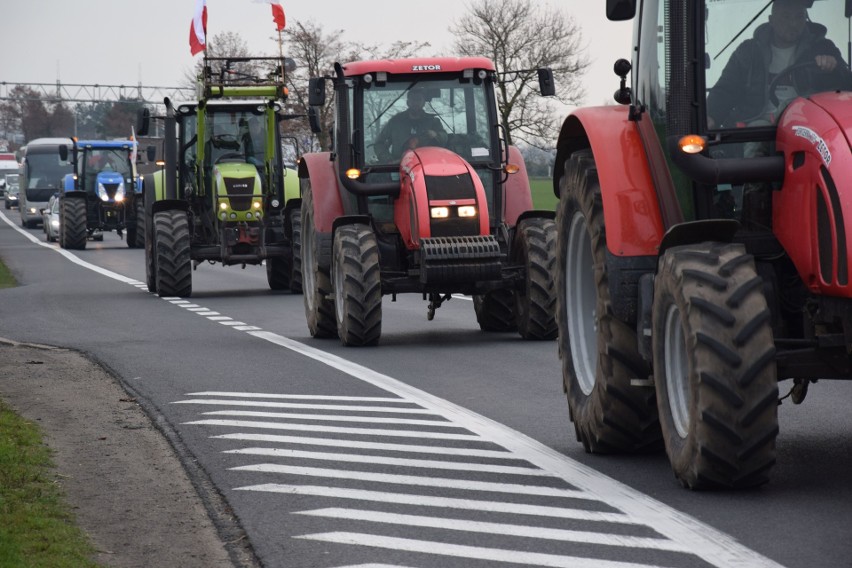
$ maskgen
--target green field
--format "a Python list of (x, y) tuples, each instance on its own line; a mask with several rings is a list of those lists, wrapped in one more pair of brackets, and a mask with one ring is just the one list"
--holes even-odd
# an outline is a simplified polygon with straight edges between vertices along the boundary
[(552, 178), (530, 178), (530, 183), (534, 209), (555, 210), (558, 201), (553, 191)]

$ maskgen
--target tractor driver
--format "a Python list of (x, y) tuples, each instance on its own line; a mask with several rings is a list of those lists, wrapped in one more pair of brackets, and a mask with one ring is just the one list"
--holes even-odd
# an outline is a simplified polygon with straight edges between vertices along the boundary
[[(752, 38), (743, 41), (735, 50), (715, 85), (710, 90), (707, 97), (707, 119), (709, 128), (747, 126), (766, 126), (774, 123), (785, 106), (800, 93), (796, 91), (806, 85), (809, 92), (852, 88), (852, 76), (838, 48), (826, 35), (827, 27), (809, 20), (807, 10), (814, 0), (773, 0), (768, 22), (757, 27)], [(775, 93), (778, 105), (769, 100), (768, 86), (777, 78)], [(791, 65), (812, 63), (796, 71), (785, 72)], [(777, 77), (784, 70), (785, 76)]]
[(435, 115), (425, 112), (424, 108), (426, 97), (422, 90), (409, 89), (407, 95), (407, 109), (400, 112), (390, 119), (380, 133), (375, 142), (374, 146), (378, 158), (383, 161), (398, 159), (405, 150), (415, 148), (419, 146), (440, 145), (446, 143), (447, 134), (443, 127), (439, 118)]

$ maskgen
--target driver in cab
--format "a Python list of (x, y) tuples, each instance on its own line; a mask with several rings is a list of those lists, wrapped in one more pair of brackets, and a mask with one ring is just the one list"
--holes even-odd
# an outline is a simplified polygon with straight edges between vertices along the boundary
[[(773, 0), (768, 23), (759, 25), (751, 38), (742, 42), (731, 56), (718, 81), (710, 90), (707, 97), (707, 119), (709, 128), (755, 126), (767, 126), (775, 123), (781, 111), (797, 96), (807, 94), (804, 90), (806, 86), (808, 93), (852, 87), (852, 77), (836, 45), (826, 37), (827, 27), (809, 20), (807, 10), (814, 0)], [(772, 84), (778, 104), (772, 102), (768, 89)], [(800, 64), (798, 69), (786, 71), (789, 67)]]
[(426, 112), (424, 108), (426, 97), (422, 90), (410, 89), (407, 94), (407, 109), (400, 112), (390, 119), (380, 133), (375, 142), (375, 149), (378, 158), (384, 161), (399, 159), (405, 150), (423, 146), (442, 145), (446, 143), (447, 135), (438, 116)]

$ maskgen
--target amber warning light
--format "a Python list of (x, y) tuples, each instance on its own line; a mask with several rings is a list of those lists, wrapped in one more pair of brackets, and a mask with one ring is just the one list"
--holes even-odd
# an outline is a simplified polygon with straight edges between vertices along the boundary
[(684, 152), (690, 154), (696, 154), (700, 153), (705, 149), (706, 141), (701, 136), (695, 135), (688, 135), (683, 137), (679, 141), (679, 148)]

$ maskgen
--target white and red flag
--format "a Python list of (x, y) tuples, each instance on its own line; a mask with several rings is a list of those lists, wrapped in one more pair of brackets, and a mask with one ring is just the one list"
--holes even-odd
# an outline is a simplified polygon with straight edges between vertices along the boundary
[(272, 10), (273, 19), (276, 25), (276, 29), (280, 32), (285, 28), (286, 22), (284, 9), (277, 0), (253, 0), (257, 3), (265, 3), (270, 5)]
[(189, 42), (192, 56), (206, 49), (207, 12), (206, 0), (196, 0), (195, 10), (190, 29)]

